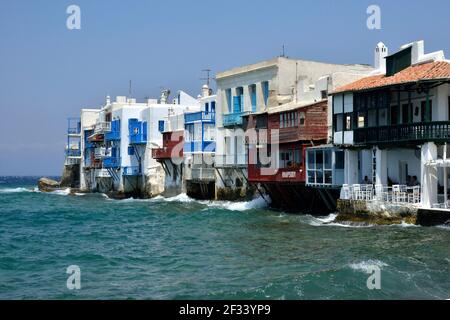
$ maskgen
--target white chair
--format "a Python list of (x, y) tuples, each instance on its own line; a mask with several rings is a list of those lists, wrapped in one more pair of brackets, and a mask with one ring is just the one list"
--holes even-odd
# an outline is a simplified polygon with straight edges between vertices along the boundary
[(341, 195), (340, 198), (343, 199), (347, 199), (345, 200), (351, 199), (351, 193), (350, 188), (348, 184), (344, 184), (342, 187), (341, 191)]
[(366, 185), (365, 188), (365, 200), (368, 201), (372, 201), (373, 199), (373, 194), (374, 196), (373, 189), (373, 185), (369, 184), (371, 185)]
[(352, 199), (355, 200), (361, 200), (361, 185), (358, 184), (354, 184), (352, 187)]
[(384, 201), (385, 198), (384, 187), (383, 185), (378, 184), (376, 185), (375, 186), (375, 199), (379, 201)]
[(393, 203), (397, 203), (399, 198), (400, 189), (400, 185), (393, 185), (392, 188), (392, 201)]
[(408, 202), (413, 204), (417, 204), (421, 202), (421, 193), (420, 186), (416, 186), (412, 188), (412, 193), (410, 194), (408, 194)]

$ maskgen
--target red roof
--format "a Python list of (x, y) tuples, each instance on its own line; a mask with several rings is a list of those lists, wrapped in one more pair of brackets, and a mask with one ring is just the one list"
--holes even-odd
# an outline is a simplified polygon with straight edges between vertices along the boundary
[(392, 76), (388, 77), (384, 75), (377, 75), (364, 78), (357, 81), (338, 88), (333, 92), (335, 93), (357, 91), (365, 90), (383, 87), (399, 84), (403, 84), (429, 80), (450, 79), (450, 63), (445, 61), (440, 61), (438, 62), (431, 62), (419, 65), (411, 66), (399, 72)]

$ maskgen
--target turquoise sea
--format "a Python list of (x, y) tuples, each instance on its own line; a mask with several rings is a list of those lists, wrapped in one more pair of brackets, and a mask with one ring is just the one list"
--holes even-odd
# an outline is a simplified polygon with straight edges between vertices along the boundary
[[(334, 216), (315, 218), (311, 216), (291, 215), (267, 210), (262, 200), (242, 203), (195, 201), (184, 195), (168, 199), (158, 198), (151, 200), (112, 200), (100, 194), (70, 196), (65, 192), (46, 194), (36, 191), (37, 178), (0, 178), (0, 299), (450, 299), (450, 228), (444, 227), (425, 228), (407, 225), (355, 227), (329, 223)], [(81, 290), (67, 290), (66, 268), (71, 265), (78, 265), (81, 271)], [(369, 290), (366, 284), (370, 267), (376, 265), (381, 271), (381, 290)]]

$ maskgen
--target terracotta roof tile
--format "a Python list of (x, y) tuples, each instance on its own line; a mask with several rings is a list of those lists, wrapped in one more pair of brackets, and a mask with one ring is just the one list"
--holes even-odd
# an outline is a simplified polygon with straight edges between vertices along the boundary
[(377, 75), (364, 78), (344, 86), (337, 88), (333, 93), (359, 91), (377, 88), (398, 84), (409, 83), (428, 80), (439, 79), (450, 79), (450, 63), (446, 61), (439, 61), (437, 62), (431, 62), (419, 65), (411, 66), (399, 72), (392, 76), (388, 77), (384, 75)]

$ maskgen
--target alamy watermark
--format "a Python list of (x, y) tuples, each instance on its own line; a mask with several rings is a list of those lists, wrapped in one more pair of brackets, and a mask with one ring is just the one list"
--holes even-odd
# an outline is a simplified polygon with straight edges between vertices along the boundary
[(368, 29), (371, 30), (380, 30), (381, 28), (381, 10), (380, 6), (376, 5), (371, 5), (367, 8), (366, 12), (369, 16), (367, 19), (366, 24)]
[(367, 273), (371, 274), (367, 280), (366, 285), (367, 283), (367, 288), (370, 290), (381, 290), (381, 270), (379, 266), (376, 265), (372, 265), (367, 268)]
[(72, 266), (67, 267), (66, 273), (69, 274), (66, 284), (68, 290), (80, 290), (81, 288), (81, 270), (79, 266), (75, 265), (70, 265)]
[(67, 17), (66, 24), (67, 29), (72, 30), (80, 30), (81, 28), (81, 10), (79, 6), (77, 5), (71, 5), (67, 7), (66, 12), (66, 13), (70, 15)]

